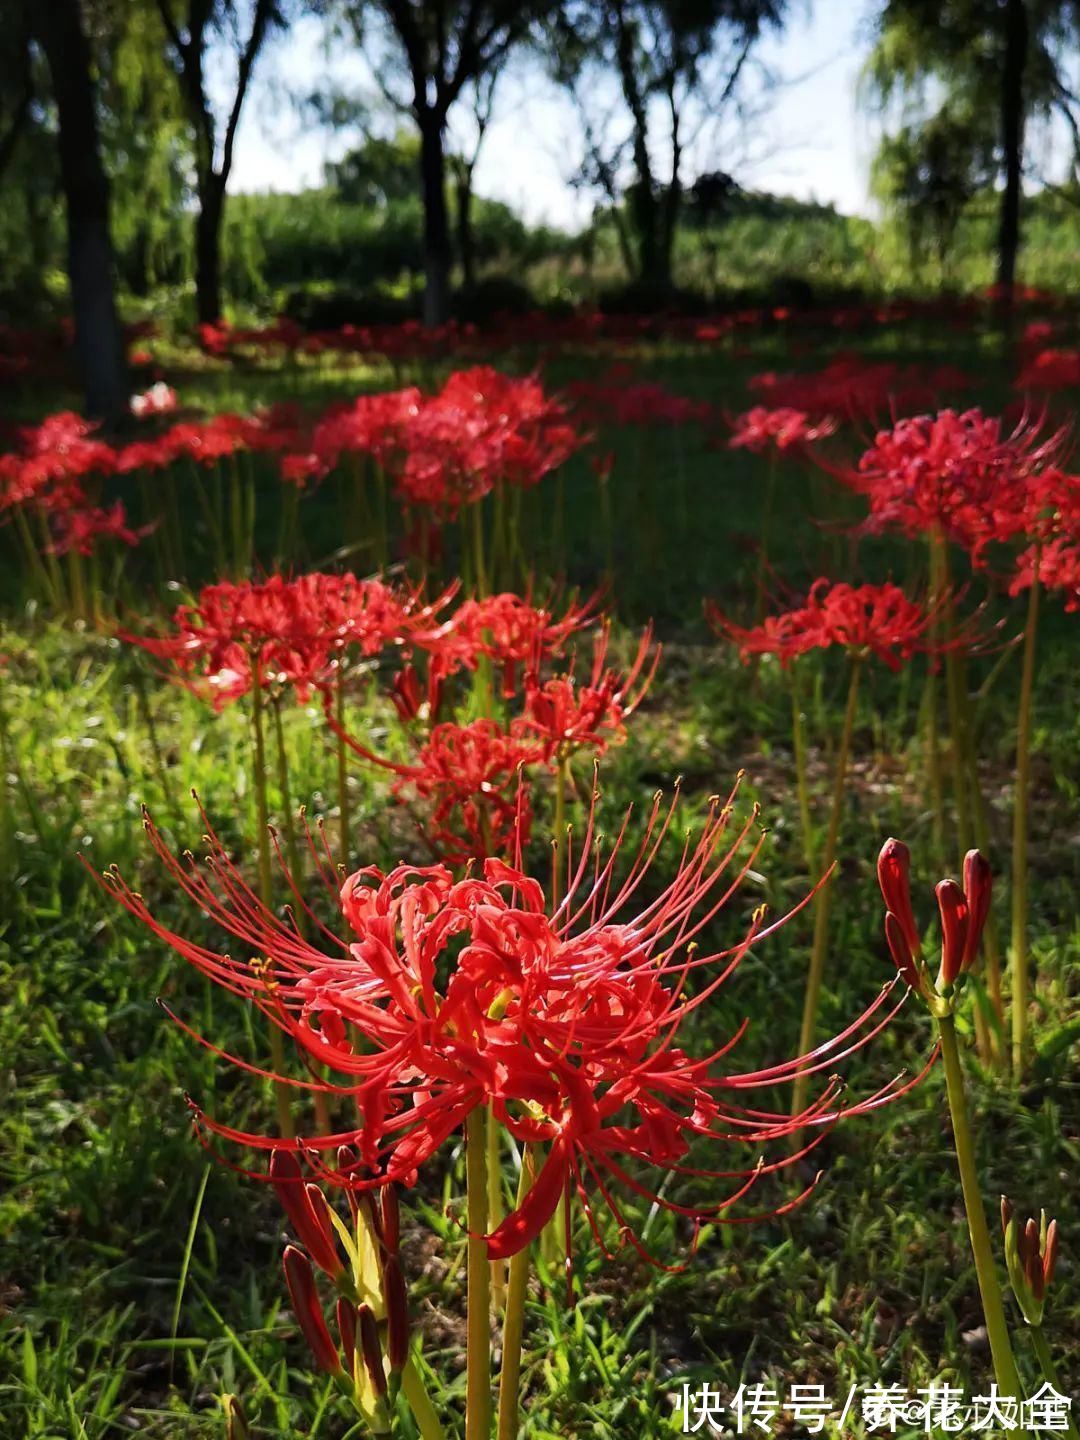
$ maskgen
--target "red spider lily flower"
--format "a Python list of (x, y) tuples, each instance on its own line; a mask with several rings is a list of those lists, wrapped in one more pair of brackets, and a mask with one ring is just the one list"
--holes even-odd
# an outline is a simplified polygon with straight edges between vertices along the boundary
[(372, 656), (391, 646), (407, 646), (413, 635), (437, 624), (439, 611), (447, 604), (453, 589), (426, 603), (418, 591), (391, 586), (380, 580), (315, 572), (290, 579), (275, 574), (262, 582), (220, 582), (203, 588), (194, 605), (182, 605), (174, 612), (171, 636), (141, 636), (125, 632), (122, 637), (173, 665), (187, 686), (211, 699), (216, 709), (241, 697), (254, 687), (293, 687), (301, 702), (327, 678), (331, 667), (347, 649), (355, 647), (362, 656)]
[(873, 533), (894, 528), (911, 537), (936, 530), (968, 549), (977, 560), (988, 543), (1006, 541), (1023, 530), (1030, 503), (1027, 489), (1031, 479), (1052, 466), (1064, 440), (1062, 431), (1043, 437), (1037, 424), (1022, 423), (1010, 433), (1003, 432), (1002, 422), (974, 408), (961, 414), (948, 410), (898, 421), (892, 430), (880, 432), (859, 461), (858, 470), (844, 478), (869, 501), (870, 513), (863, 529)]
[(788, 407), (773, 409), (758, 405), (739, 417), (733, 423), (734, 432), (728, 443), (731, 448), (747, 448), (761, 453), (772, 447), (781, 452), (804, 447), (835, 432), (836, 422), (828, 417), (814, 424), (806, 412)]
[(886, 908), (885, 933), (891, 956), (905, 983), (932, 1006), (943, 999), (947, 1002), (957, 984), (971, 970), (977, 958), (991, 902), (993, 877), (988, 863), (978, 850), (969, 851), (964, 860), (962, 889), (952, 878), (943, 880), (935, 887), (942, 937), (941, 962), (936, 983), (931, 983), (922, 955), (922, 946), (911, 906), (909, 884), (910, 855), (907, 846), (892, 837), (885, 842), (878, 859), (878, 880)]
[(92, 506), (50, 511), (50, 526), (53, 538), (46, 548), (47, 554), (62, 555), (74, 551), (83, 556), (90, 556), (101, 539), (112, 539), (133, 548), (155, 529), (156, 522), (134, 529), (129, 526), (123, 504), (117, 501), (107, 508)]
[(437, 853), (452, 864), (505, 852), (519, 826), (526, 834), (531, 818), (527, 800), (519, 802), (517, 792), (520, 769), (545, 761), (544, 746), (515, 727), (508, 731), (491, 719), (480, 719), (466, 725), (448, 721), (435, 726), (411, 763), (387, 760), (368, 749), (341, 727), (327, 702), (324, 708), (328, 725), (357, 755), (397, 775), (392, 790), (398, 799), (406, 802), (415, 796), (425, 802), (422, 830)]
[(521, 733), (538, 737), (550, 759), (565, 758), (587, 747), (601, 756), (611, 743), (622, 743), (626, 737), (626, 720), (638, 708), (652, 684), (662, 651), (658, 645), (649, 660), (652, 638), (651, 625), (643, 634), (635, 657), (625, 674), (606, 666), (610, 629), (606, 623), (595, 641), (591, 672), (586, 683), (578, 684), (572, 669), (566, 674), (541, 683), (534, 671), (526, 679), (524, 714), (518, 723)]
[[(420, 1169), (477, 1107), (488, 1106), (519, 1143), (545, 1144), (549, 1150), (526, 1197), (488, 1237), (492, 1258), (505, 1257), (527, 1244), (549, 1220), (561, 1196), (577, 1196), (600, 1243), (596, 1203), (611, 1209), (625, 1241), (646, 1254), (615, 1197), (616, 1186), (693, 1221), (730, 1218), (727, 1213), (763, 1176), (794, 1163), (813, 1150), (841, 1114), (874, 1110), (918, 1082), (899, 1078), (843, 1108), (835, 1068), (880, 1033), (898, 1009), (893, 982), (833, 1038), (793, 1060), (738, 1073), (730, 1056), (750, 1022), (713, 1052), (693, 1058), (679, 1042), (685, 1021), (714, 998), (748, 952), (776, 930), (760, 908), (732, 943), (714, 949), (699, 943), (755, 865), (762, 843), (755, 812), (733, 824), (735, 791), (724, 801), (715, 796), (697, 835), (686, 837), (675, 876), (654, 894), (648, 884), (653, 865), (676, 819), (679, 795), (666, 807), (657, 795), (638, 847), (621, 877), (615, 871), (629, 817), (607, 857), (594, 844), (593, 811), (560, 904), (549, 914), (542, 886), (521, 871), (522, 830), (515, 835), (514, 864), (489, 857), (474, 874), (458, 880), (444, 865), (360, 870), (339, 887), (328, 858), (321, 871), (338, 904), (344, 935), (310, 918), (307, 935), (260, 903), (209, 828), (207, 865), (171, 854), (148, 816), (146, 832), (167, 873), (211, 920), (239, 941), (235, 954), (217, 952), (168, 928), (114, 868), (102, 881), (123, 906), (205, 975), (258, 1007), (318, 1070), (307, 1080), (279, 1078), (304, 1090), (324, 1089), (356, 1104), (357, 1122), (341, 1133), (291, 1141), (240, 1131), (198, 1111), (202, 1130), (239, 1144), (304, 1154), (317, 1177), (356, 1193), (393, 1182), (413, 1184)], [(779, 1147), (777, 1156), (710, 1171), (691, 1164), (691, 1146), (697, 1141)], [(703, 1203), (680, 1204), (636, 1178), (640, 1164), (708, 1183), (711, 1194)], [(763, 1109), (760, 1091), (816, 1076), (829, 1076), (804, 1111), (793, 1117), (781, 1099)], [(789, 1140), (810, 1128), (815, 1138), (794, 1148)], [(356, 1145), (357, 1159), (340, 1156), (341, 1145)], [(260, 1075), (266, 1072), (236, 1057), (224, 1057)], [(716, 1181), (732, 1182), (718, 1197)]]
[(1028, 358), (1014, 382), (1016, 389), (1027, 392), (1052, 392), (1064, 389), (1080, 389), (1080, 351), (1048, 348), (1039, 351)]
[(728, 620), (713, 604), (705, 609), (714, 630), (737, 646), (744, 661), (755, 655), (772, 654), (785, 666), (809, 650), (841, 647), (856, 655), (871, 654), (895, 671), (923, 647), (933, 616), (892, 584), (852, 586), (846, 582), (832, 583), (820, 577), (811, 588), (806, 604), (775, 616), (767, 617), (759, 627), (743, 628)]
[(1046, 1211), (1042, 1211), (1038, 1223), (1031, 1217), (1023, 1224), (1018, 1224), (1011, 1204), (1006, 1197), (1001, 1196), (1001, 1215), (1007, 1268), (1014, 1295), (1027, 1323), (1035, 1328), (1041, 1325), (1048, 1290), (1054, 1275), (1058, 1250), (1059, 1234), (1056, 1220), (1047, 1221)]
[(533, 605), (530, 593), (523, 596), (505, 591), (485, 598), (464, 600), (446, 624), (417, 643), (432, 655), (431, 674), (441, 680), (461, 669), (475, 670), (480, 656), (487, 656), (501, 669), (503, 697), (510, 698), (516, 693), (518, 669), (526, 663), (535, 669), (540, 663), (561, 654), (570, 636), (596, 622), (599, 610), (599, 595), (580, 604), (573, 601), (560, 616), (556, 614), (552, 605)]
[(335, 1375), (343, 1374), (340, 1357), (327, 1328), (315, 1284), (314, 1274), (307, 1256), (293, 1246), (287, 1246), (284, 1252), (283, 1265), (287, 1285), (291, 1299), (294, 1316), (307, 1343), (318, 1368), (327, 1373)]
[(1009, 594), (1015, 596), (1029, 589), (1037, 581), (1044, 589), (1062, 593), (1065, 609), (1070, 612), (1080, 611), (1080, 539), (1070, 539), (1062, 536), (1055, 539), (1030, 545), (1018, 557), (1016, 568), (1008, 586)]

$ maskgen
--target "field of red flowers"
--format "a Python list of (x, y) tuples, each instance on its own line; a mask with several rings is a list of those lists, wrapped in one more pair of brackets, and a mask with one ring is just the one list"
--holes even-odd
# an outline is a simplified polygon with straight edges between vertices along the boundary
[(1007, 321), (982, 301), (672, 319), (526, 316), (488, 330), (207, 328), (183, 338), (141, 327), (127, 337), (136, 392), (126, 425), (108, 434), (70, 408), (66, 334), (0, 332), (0, 976), (0, 1174), (0, 1435), (113, 1436), (649, 1437), (670, 1434), (1076, 1433), (1066, 1401), (1080, 1379), (1077, 867), (1080, 479), (1074, 474), (1080, 359), (1074, 310), (1030, 294)]

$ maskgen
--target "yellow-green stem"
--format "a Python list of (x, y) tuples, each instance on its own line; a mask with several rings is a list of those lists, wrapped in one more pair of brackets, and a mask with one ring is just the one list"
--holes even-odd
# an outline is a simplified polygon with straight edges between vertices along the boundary
[[(552, 906), (558, 907), (562, 895), (564, 874), (566, 865), (567, 832), (565, 811), (569, 777), (569, 757), (561, 751), (556, 768), (554, 834), (552, 849)], [(541, 1233), (540, 1248), (544, 1263), (556, 1269), (561, 1259), (565, 1259), (565, 1197), (561, 1197), (552, 1217)]]
[(490, 1292), (490, 1269), (485, 1238), (488, 1230), (488, 1201), (486, 1155), (487, 1113), (479, 1106), (470, 1113), (466, 1123), (467, 1239), (467, 1363), (465, 1440), (489, 1440), (491, 1415)]
[[(287, 861), (294, 883), (300, 885), (300, 853), (289, 779), (287, 752), (285, 741), (280, 696), (274, 695), (272, 702), (277, 758), (278, 781), (281, 798)], [(328, 1097), (324, 1091), (314, 1090), (313, 1099), (318, 1133), (324, 1135), (331, 1133), (331, 1120)], [(303, 913), (294, 906), (294, 921), (299, 932), (303, 933)], [(316, 1070), (316, 1078), (321, 1078), (322, 1070), (320, 1066)]]
[[(1033, 1348), (1045, 1381), (1059, 1394), (1063, 1394), (1056, 1368), (1042, 1326), (1030, 1326), (1029, 1331)], [(1063, 1433), (1069, 1436), (1069, 1440), (1080, 1440), (1076, 1426), (1072, 1419), (1071, 1410), (1068, 1412), (1067, 1425)]]
[[(266, 757), (263, 718), (263, 702), (260, 673), (253, 656), (252, 717), (253, 739), (253, 783), (255, 794), (258, 832), (258, 854), (260, 889), (260, 897), (265, 907), (270, 910), (272, 897), (269, 822), (266, 780)], [(279, 1131), (284, 1138), (292, 1138), (294, 1133), (287, 1089), (281, 1082), (274, 1082), (275, 1105)], [(278, 1027), (270, 1021), (270, 1035), (271, 1069), (278, 1074), (283, 1074), (285, 1061), (283, 1037)]]
[[(525, 1306), (530, 1266), (531, 1246), (526, 1246), (511, 1258), (502, 1343), (502, 1364), (500, 1376), (497, 1427), (497, 1440), (518, 1440), (520, 1382)], [(533, 1148), (528, 1146), (522, 1154), (522, 1166), (517, 1195), (518, 1207), (523, 1203), (531, 1185), (536, 1167)]]
[(484, 597), (487, 593), (487, 583), (484, 553), (484, 532), (482, 506), (482, 501), (476, 500), (470, 507), (471, 511), (473, 554), (475, 572), (474, 579), (477, 597)]
[[(850, 676), (839, 750), (837, 755), (831, 809), (821, 865), (826, 874), (835, 862), (842, 814), (849, 757), (856, 713), (862, 659), (853, 655), (850, 664)], [(828, 879), (817, 897), (810, 964), (808, 973), (798, 1051), (800, 1055), (808, 1054), (813, 1047), (818, 1004), (824, 968), (829, 913), (833, 883)], [(801, 1074), (796, 1080), (793, 1091), (792, 1116), (798, 1115), (805, 1106), (809, 1078)]]
[(1006, 1322), (1001, 1291), (983, 1205), (966, 1102), (963, 1073), (953, 1015), (946, 1014), (937, 1017), (949, 1109), (972, 1250), (996, 1379), (1000, 1392), (1020, 1402), (1023, 1398)]
[(349, 870), (350, 834), (348, 795), (348, 771), (347, 750), (344, 738), (345, 700), (344, 661), (339, 657), (335, 691), (335, 706), (338, 729), (337, 744), (337, 762), (339, 801), (339, 863)]
[(1028, 913), (1028, 825), (1032, 704), (1040, 589), (1036, 556), (1036, 573), (1030, 589), (1024, 636), (1023, 663), (1017, 725), (1012, 857), (1011, 1001), (1012, 1009), (1012, 1058), (1014, 1074), (1018, 1077), (1023, 1069), (1027, 1039), (1027, 1015), (1029, 990)]
[(411, 1410), (422, 1440), (443, 1440), (444, 1432), (425, 1385), (411, 1357), (406, 1363), (401, 1372), (401, 1383), (402, 1391)]
[[(500, 1142), (500, 1126), (494, 1114), (489, 1111), (486, 1129), (486, 1157), (488, 1200), (488, 1229), (492, 1232), (501, 1221), (504, 1215)], [(506, 1261), (494, 1259), (491, 1263), (491, 1297), (493, 1312), (496, 1317), (500, 1314), (506, 1298)]]
[(802, 716), (802, 707), (797, 667), (793, 664), (789, 672), (792, 707), (792, 729), (798, 804), (805, 862), (809, 872), (813, 871), (815, 845), (809, 797), (805, 735)]

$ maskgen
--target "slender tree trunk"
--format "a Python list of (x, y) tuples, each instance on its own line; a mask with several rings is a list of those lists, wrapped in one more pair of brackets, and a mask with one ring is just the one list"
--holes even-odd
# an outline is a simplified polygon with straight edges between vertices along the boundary
[(1025, 0), (1006, 0), (1004, 19), (1004, 49), (1001, 96), (1001, 137), (1005, 174), (999, 220), (997, 285), (1004, 304), (1010, 305), (1013, 297), (1017, 256), (1020, 240), (1020, 219), (1024, 118), (1024, 78), (1028, 46), (1028, 19)]
[(222, 309), (221, 292), (221, 234), (224, 208), (225, 190), (223, 177), (213, 173), (200, 183), (200, 206), (196, 221), (195, 253), (197, 318), (200, 324), (216, 324), (221, 318)]
[(446, 189), (443, 116), (436, 110), (425, 106), (418, 109), (418, 121), (421, 133), (420, 177), (424, 217), (424, 254), (425, 272), (424, 323), (429, 327), (443, 325), (449, 317), (451, 249)]
[(85, 391), (87, 415), (108, 420), (118, 419), (126, 410), (127, 396), (122, 339), (115, 304), (113, 256), (109, 223), (109, 189), (101, 159), (88, 47), (77, 0), (41, 0), (31, 15), (49, 67), (58, 114), (60, 167), (66, 206), (68, 245), (68, 271), (77, 352)]
[(466, 290), (473, 287), (476, 279), (474, 238), (472, 220), (473, 197), (472, 178), (472, 166), (462, 163), (456, 177), (456, 201), (459, 256), (462, 268), (462, 279)]

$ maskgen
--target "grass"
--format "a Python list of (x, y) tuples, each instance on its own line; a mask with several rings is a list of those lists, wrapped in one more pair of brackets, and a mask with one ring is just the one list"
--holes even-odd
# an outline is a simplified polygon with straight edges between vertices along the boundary
[[(221, 1395), (238, 1394), (258, 1437), (355, 1435), (348, 1406), (310, 1367), (280, 1280), (282, 1217), (267, 1190), (205, 1157), (190, 1135), (184, 1095), (255, 1126), (271, 1114), (269, 1096), (187, 1039), (155, 1004), (159, 995), (222, 1048), (258, 1053), (250, 1017), (115, 909), (84, 868), (118, 863), (184, 933), (200, 932), (201, 919), (166, 891), (141, 834), (140, 805), (148, 804), (175, 846), (197, 845), (201, 825), (187, 792), (194, 787), (227, 841), (253, 858), (254, 810), (240, 713), (215, 715), (109, 636), (23, 608), (19, 576), (4, 583), (3, 808), (0, 812), (0, 1435), (8, 1438), (222, 1435)], [(534, 1284), (527, 1311), (525, 1432), (530, 1440), (603, 1440), (677, 1433), (682, 1384), (823, 1383), (839, 1409), (850, 1385), (946, 1383), (985, 1393), (989, 1367), (939, 1071), (898, 1105), (837, 1128), (822, 1146), (827, 1177), (807, 1206), (758, 1226), (706, 1228), (691, 1259), (688, 1230), (665, 1214), (628, 1207), (656, 1253), (688, 1262), (677, 1274), (649, 1269), (627, 1249), (607, 1263), (578, 1224), (576, 1309)], [(654, 615), (667, 648), (656, 687), (602, 772), (606, 817), (682, 775), (692, 811), (745, 767), (741, 805), (759, 801), (770, 833), (747, 898), (717, 922), (717, 934), (734, 936), (758, 899), (779, 910), (805, 892), (784, 677), (765, 664), (754, 681), (706, 632), (700, 609), (704, 594), (747, 614), (764, 489), (762, 463), (724, 451), (692, 428), (603, 435), (615, 452), (614, 604), (627, 631)], [(1038, 1062), (1018, 1090), (966, 1054), (986, 1205), (1006, 1189), (1020, 1210), (1056, 1213), (1065, 1241), (1046, 1323), (1067, 1391), (1080, 1383), (1080, 1307), (1073, 1254), (1079, 1229), (1080, 1101), (1072, 1036), (1080, 943), (1076, 904), (1080, 689), (1071, 627), (1059, 613), (1047, 620), (1037, 677), (1032, 879)], [(872, 670), (860, 701), (826, 968), (823, 1028), (840, 1026), (888, 979), (872, 861), (888, 832), (913, 846), (920, 916), (932, 910), (932, 824), (917, 761), (918, 678)], [(455, 1148), (407, 1196), (406, 1258), (439, 1410), (459, 1415), (464, 1393), (463, 1145)], [(812, 927), (800, 918), (749, 959), (696, 1024), (699, 1051), (752, 1017), (739, 1060), (761, 1063), (793, 1052)], [(239, 409), (289, 396), (312, 405), (390, 377), (331, 366), (225, 371), (172, 356), (185, 402)], [(819, 572), (853, 578), (851, 553), (828, 526), (845, 502), (794, 466), (784, 472), (773, 559), (782, 581), (796, 586)], [(737, 413), (750, 373), (793, 366), (781, 335), (762, 335), (735, 354), (654, 344), (631, 355), (644, 375)], [(1008, 856), (1012, 721), (1019, 657), (1006, 661), (980, 712), (980, 753), (997, 871)], [(878, 334), (859, 346), (869, 357), (959, 365), (980, 375), (979, 400), (1000, 405), (1009, 379), (992, 334), (934, 336), (914, 328)], [(314, 706), (285, 716), (294, 796), (315, 818), (332, 811), (336, 762)], [(812, 667), (805, 694), (815, 818), (823, 825), (844, 689), (841, 666)], [(416, 843), (380, 779), (356, 764), (351, 770), (356, 855), (390, 863)], [(570, 580), (593, 585), (604, 567), (594, 480), (583, 459), (567, 467), (563, 553)], [(852, 1089), (871, 1089), (928, 1053), (929, 1021), (912, 1005), (854, 1066)], [(323, 561), (341, 540), (335, 492), (329, 485), (303, 504), (297, 564)], [(118, 591), (123, 615), (176, 603), (155, 591), (151, 562), (132, 557)], [(865, 544), (854, 559), (858, 578), (919, 575), (906, 545)], [(392, 711), (372, 697), (353, 723), (394, 735)], [(597, 357), (564, 356), (550, 367), (553, 383), (597, 370)], [(54, 407), (60, 395), (23, 393), (12, 408), (25, 420)], [(537, 507), (533, 534), (541, 561), (553, 555), (547, 511)], [(541, 800), (534, 859), (541, 866), (551, 804)], [(793, 363), (821, 364), (835, 343), (826, 339)], [(1033, 1380), (1034, 1356), (1019, 1334), (1019, 1366)], [(1016, 611), (998, 606), (1006, 637), (1020, 627)], [(1003, 930), (1009, 899), (1002, 881), (995, 906)], [(856, 1412), (844, 1435), (867, 1433)], [(977, 662), (977, 685), (998, 657)]]

